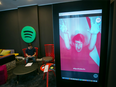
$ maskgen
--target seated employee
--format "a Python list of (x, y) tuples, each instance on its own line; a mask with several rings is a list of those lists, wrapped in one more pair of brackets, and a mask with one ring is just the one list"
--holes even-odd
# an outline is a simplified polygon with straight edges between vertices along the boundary
[(28, 47), (26, 50), (26, 57), (27, 55), (26, 59), (26, 63), (28, 63), (29, 58), (33, 59), (33, 62), (37, 61), (35, 60), (36, 52), (35, 48), (33, 47), (31, 43), (30, 44), (29, 42)]

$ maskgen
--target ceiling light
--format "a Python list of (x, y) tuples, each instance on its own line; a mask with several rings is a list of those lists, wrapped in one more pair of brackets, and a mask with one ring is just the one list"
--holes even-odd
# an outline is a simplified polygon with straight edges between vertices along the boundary
[(0, 0), (0, 6), (2, 4)]

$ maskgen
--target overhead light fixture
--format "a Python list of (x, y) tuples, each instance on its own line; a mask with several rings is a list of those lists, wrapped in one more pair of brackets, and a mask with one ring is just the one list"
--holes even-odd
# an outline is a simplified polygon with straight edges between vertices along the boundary
[(0, 6), (2, 4), (0, 0)]

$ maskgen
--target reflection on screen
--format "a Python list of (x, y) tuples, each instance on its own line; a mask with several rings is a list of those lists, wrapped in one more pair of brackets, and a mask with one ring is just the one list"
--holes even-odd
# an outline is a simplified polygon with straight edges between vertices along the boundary
[(61, 69), (61, 73), (62, 79), (75, 80), (81, 81), (98, 82), (99, 73), (100, 61), (100, 52), (101, 38), (101, 34), (102, 16), (102, 10), (100, 9), (98, 10), (89, 10), (83, 11), (67, 12), (59, 13), (59, 28), (60, 36), (60, 51)]

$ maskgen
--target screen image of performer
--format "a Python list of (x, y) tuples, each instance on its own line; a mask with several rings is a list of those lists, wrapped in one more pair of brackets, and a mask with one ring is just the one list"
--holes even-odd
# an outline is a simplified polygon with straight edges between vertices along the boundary
[(101, 36), (101, 21), (102, 17), (100, 16), (91, 16), (87, 17), (64, 18), (60, 18), (59, 21), (60, 43), (60, 48), (61, 66), (61, 70), (72, 71), (86, 72), (99, 73), (100, 59), (100, 54)]

